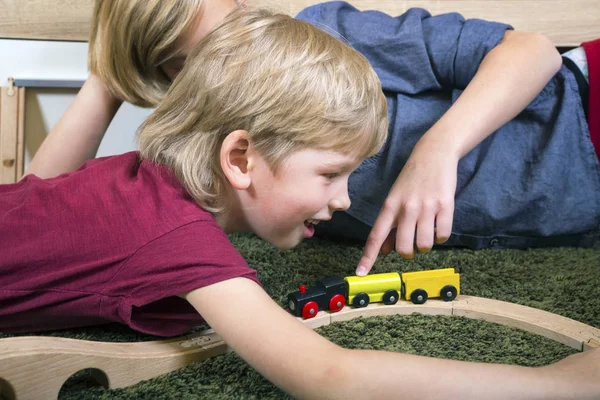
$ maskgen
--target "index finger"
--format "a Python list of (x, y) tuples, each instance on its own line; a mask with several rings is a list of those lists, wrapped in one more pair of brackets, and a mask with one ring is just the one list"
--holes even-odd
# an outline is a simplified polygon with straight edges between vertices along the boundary
[(394, 217), (392, 214), (382, 211), (376, 220), (374, 225), (369, 235), (356, 271), (356, 275), (363, 276), (369, 273), (375, 262), (382, 246), (393, 227)]

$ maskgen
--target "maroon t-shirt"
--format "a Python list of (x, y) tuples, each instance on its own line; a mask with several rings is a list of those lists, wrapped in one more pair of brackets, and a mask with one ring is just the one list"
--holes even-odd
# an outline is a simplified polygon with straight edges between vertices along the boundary
[(175, 178), (165, 167), (139, 161), (137, 151), (122, 155), (92, 160), (77, 171), (46, 180), (30, 175), (18, 183), (0, 186), (0, 332), (26, 332), (118, 322), (145, 333), (164, 336), (179, 335), (203, 320), (190, 304), (175, 295), (235, 277), (244, 277), (257, 281), (256, 272), (249, 267), (211, 215), (194, 202)]

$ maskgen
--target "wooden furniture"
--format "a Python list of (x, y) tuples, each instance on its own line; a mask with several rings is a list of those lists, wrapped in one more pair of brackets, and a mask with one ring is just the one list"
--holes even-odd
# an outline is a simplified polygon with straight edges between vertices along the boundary
[[(600, 8), (597, 0), (408, 0), (355, 0), (349, 2), (360, 9), (377, 9), (393, 15), (402, 13), (412, 7), (424, 8), (435, 14), (450, 12), (459, 12), (468, 18), (479, 18), (509, 23), (519, 30), (541, 32), (551, 38), (557, 46), (575, 46), (584, 41), (600, 37)], [(10, 0), (0, 0), (0, 37), (39, 39), (87, 41), (93, 0), (30, 0), (26, 1)], [(302, 9), (319, 1), (313, 0), (246, 0), (249, 6), (265, 6), (294, 15)]]
[(15, 182), (23, 175), (24, 159), (24, 124), (25, 102), (25, 90), (15, 86), (11, 79), (8, 86), (0, 88), (0, 183), (10, 183)]

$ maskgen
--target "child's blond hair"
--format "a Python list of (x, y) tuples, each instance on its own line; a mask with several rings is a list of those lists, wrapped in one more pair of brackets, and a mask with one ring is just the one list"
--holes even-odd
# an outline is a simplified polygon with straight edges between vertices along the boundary
[(183, 70), (175, 80), (164, 100), (138, 131), (141, 157), (168, 166), (195, 200), (207, 210), (217, 213), (226, 209), (229, 186), (220, 166), (220, 147), (226, 135), (237, 130), (247, 130), (249, 140), (275, 173), (282, 162), (294, 151), (307, 148), (340, 151), (364, 158), (374, 154), (381, 148), (387, 136), (387, 104), (378, 78), (366, 59), (352, 48), (308, 23), (262, 9), (248, 9), (234, 12), (200, 42), (190, 54)]
[(175, 43), (193, 24), (199, 12), (202, 0), (96, 0), (94, 10), (90, 36), (88, 62), (90, 71), (101, 78), (113, 96), (136, 105), (147, 107), (155, 106), (161, 101), (171, 84), (171, 80), (159, 66), (176, 55)]

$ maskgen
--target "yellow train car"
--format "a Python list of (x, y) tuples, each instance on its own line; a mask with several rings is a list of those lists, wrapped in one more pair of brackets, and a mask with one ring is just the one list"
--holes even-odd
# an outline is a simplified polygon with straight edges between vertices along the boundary
[(355, 307), (365, 307), (371, 302), (382, 302), (387, 305), (396, 303), (400, 297), (401, 287), (401, 281), (400, 274), (396, 272), (388, 273), (373, 274), (361, 277), (357, 276), (348, 276), (344, 278), (347, 286), (347, 303), (351, 304)]
[(445, 301), (452, 301), (460, 292), (460, 275), (452, 268), (445, 268), (443, 269), (402, 273), (403, 296), (406, 300), (410, 300), (415, 304), (422, 304), (426, 302), (428, 298), (440, 298)]

